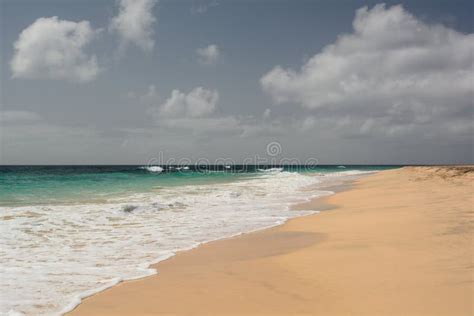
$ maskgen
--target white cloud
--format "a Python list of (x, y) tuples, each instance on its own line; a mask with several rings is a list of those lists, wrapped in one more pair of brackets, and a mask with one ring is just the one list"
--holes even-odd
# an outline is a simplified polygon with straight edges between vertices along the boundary
[(219, 93), (215, 90), (208, 90), (201, 87), (196, 87), (187, 94), (176, 89), (172, 91), (171, 95), (158, 109), (158, 114), (163, 117), (202, 117), (213, 113), (216, 109), (219, 98)]
[(339, 36), (334, 43), (323, 48), (321, 52), (315, 55), (297, 71), (278, 66), (263, 76), (260, 81), (263, 90), (269, 94), (276, 103), (297, 103), (308, 109), (317, 109), (323, 115), (336, 115), (347, 114), (353, 117), (373, 117), (372, 121), (361, 120), (360, 131), (366, 133), (373, 130), (375, 126), (405, 126), (421, 125), (438, 120), (448, 120), (455, 115), (459, 117), (472, 115), (472, 100), (474, 76), (473, 68), (474, 34), (463, 34), (442, 25), (429, 25), (419, 20), (404, 9), (400, 5), (387, 8), (382, 3), (370, 9), (366, 7), (357, 10), (353, 25), (353, 33)]
[(65, 79), (78, 82), (85, 82), (93, 80), (99, 72), (96, 56), (90, 56), (86, 54), (84, 50), (97, 33), (91, 27), (88, 21), (76, 22), (58, 19), (58, 17), (52, 17), (50, 18), (39, 18), (32, 24), (22, 31), (18, 39), (14, 44), (14, 48), (15, 52), (10, 64), (12, 73), (14, 78), (35, 79)]
[(218, 46), (214, 44), (212, 44), (204, 48), (197, 48), (196, 52), (198, 56), (198, 60), (201, 64), (206, 65), (214, 65), (218, 62), (220, 55), (220, 50)]
[(156, 19), (152, 12), (158, 0), (120, 0), (119, 5), (119, 13), (111, 21), (109, 29), (118, 33), (123, 47), (132, 44), (148, 52), (153, 50), (155, 43), (153, 37), (154, 34), (153, 25), (156, 21)]
[(158, 112), (161, 116), (168, 117), (175, 117), (183, 114), (186, 110), (187, 105), (186, 102), (186, 94), (177, 89), (174, 89), (171, 94), (171, 95), (165, 102), (165, 103), (160, 106)]

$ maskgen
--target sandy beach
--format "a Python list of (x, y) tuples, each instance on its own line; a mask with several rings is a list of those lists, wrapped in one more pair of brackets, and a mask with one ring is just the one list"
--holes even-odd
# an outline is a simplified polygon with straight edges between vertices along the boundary
[(315, 215), (292, 219), (282, 226), (229, 239), (212, 242), (179, 254), (156, 265), (158, 275), (138, 280), (125, 282), (84, 300), (70, 315), (297, 315), (473, 315), (474, 286), (473, 281), (473, 187), (474, 173), (472, 167), (408, 167), (381, 172), (360, 179), (349, 189), (326, 198), (324, 202), (334, 207)]

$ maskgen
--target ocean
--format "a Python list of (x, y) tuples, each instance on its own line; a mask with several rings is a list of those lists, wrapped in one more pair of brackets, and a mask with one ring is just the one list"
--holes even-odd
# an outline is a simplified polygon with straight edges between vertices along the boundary
[(317, 210), (290, 210), (290, 206), (314, 198), (333, 194), (327, 187), (333, 184), (339, 184), (364, 174), (398, 166), (320, 166), (308, 168), (301, 166), (236, 166), (0, 166), (0, 311), (2, 315), (59, 315), (71, 310), (84, 298), (124, 280), (139, 278), (156, 273), (149, 265), (171, 257), (178, 251), (193, 248), (203, 243), (281, 224), (290, 218), (316, 213)]

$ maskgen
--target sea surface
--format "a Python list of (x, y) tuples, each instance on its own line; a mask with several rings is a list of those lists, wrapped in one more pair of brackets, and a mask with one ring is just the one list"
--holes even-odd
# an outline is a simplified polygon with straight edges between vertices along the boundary
[(281, 224), (290, 218), (314, 213), (318, 210), (293, 211), (290, 206), (313, 198), (333, 194), (325, 186), (339, 184), (364, 174), (397, 166), (322, 166), (307, 168), (299, 166), (107, 166), (0, 166), (0, 315), (59, 315), (71, 310), (84, 298), (124, 280), (144, 277), (156, 273), (149, 265), (170, 257), (180, 250), (190, 249), (203, 243)]

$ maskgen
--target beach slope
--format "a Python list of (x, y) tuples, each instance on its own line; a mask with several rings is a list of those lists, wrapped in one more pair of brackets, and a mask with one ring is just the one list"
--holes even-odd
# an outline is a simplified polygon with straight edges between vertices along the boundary
[(473, 315), (473, 192), (474, 173), (472, 167), (407, 167), (383, 172), (362, 178), (349, 190), (335, 194), (324, 201), (336, 207), (316, 215), (294, 219), (281, 226), (231, 239), (216, 241), (182, 253), (156, 265), (158, 275), (139, 280), (126, 282), (86, 299), (69, 315), (255, 315), (259, 314), (278, 315), (300, 314), (325, 315)]

